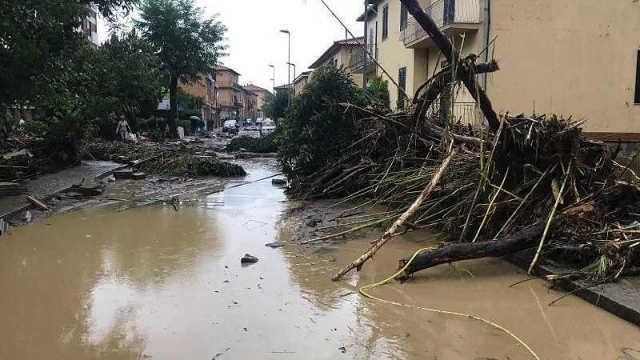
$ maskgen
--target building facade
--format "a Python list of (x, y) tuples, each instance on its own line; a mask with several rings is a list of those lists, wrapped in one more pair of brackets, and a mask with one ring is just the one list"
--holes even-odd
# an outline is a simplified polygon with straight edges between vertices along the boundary
[[(553, 114), (587, 120), (583, 127), (590, 137), (606, 140), (640, 141), (640, 39), (629, 34), (640, 34), (640, 2), (623, 2), (531, 0), (419, 0), (420, 4), (463, 55), (480, 54), (479, 63), (495, 57), (501, 69), (494, 73), (480, 76), (480, 82), (487, 91), (497, 112)], [(372, 5), (368, 14), (367, 31), (377, 49), (379, 63), (406, 94), (406, 99), (393, 83), (389, 82), (392, 107), (402, 107), (422, 83), (445, 64), (444, 58), (431, 39), (407, 12), (398, 0), (370, 0)], [(471, 122), (481, 121), (468, 93), (461, 89), (453, 92), (453, 116)], [(383, 75), (377, 68), (375, 74)], [(604, 69), (616, 69), (613, 73)]]
[(264, 118), (264, 114), (262, 109), (265, 102), (268, 96), (273, 94), (268, 90), (253, 84), (247, 84), (243, 88), (257, 95), (256, 103), (255, 107), (256, 111), (256, 118)]
[(308, 82), (310, 77), (312, 73), (312, 71), (304, 71), (295, 79), (293, 83), (294, 89), (294, 93), (295, 95), (299, 95), (301, 93)]
[(329, 64), (345, 68), (350, 74), (357, 86), (362, 86), (363, 76), (361, 72), (353, 71), (357, 66), (352, 66), (352, 57), (357, 56), (358, 53), (362, 54), (362, 47), (364, 40), (363, 36), (358, 38), (348, 39), (336, 41), (312, 64), (308, 67), (311, 69), (316, 69)]
[(234, 70), (225, 66), (220, 65), (216, 67), (216, 80), (218, 91), (217, 101), (219, 112), (219, 116), (222, 121), (230, 119), (239, 119), (243, 116), (244, 110), (244, 105), (245, 91), (239, 84), (239, 80), (240, 74)]
[(204, 74), (199, 77), (198, 81), (191, 83), (180, 83), (179, 86), (182, 90), (199, 99), (199, 109), (201, 112), (201, 120), (208, 122), (214, 121), (215, 123), (217, 111), (217, 87), (216, 82), (210, 74)]
[(90, 6), (88, 14), (86, 18), (82, 19), (79, 31), (80, 30), (85, 38), (91, 43), (97, 46), (100, 45), (98, 37), (98, 32), (97, 28), (98, 24), (98, 19), (97, 10), (94, 6)]

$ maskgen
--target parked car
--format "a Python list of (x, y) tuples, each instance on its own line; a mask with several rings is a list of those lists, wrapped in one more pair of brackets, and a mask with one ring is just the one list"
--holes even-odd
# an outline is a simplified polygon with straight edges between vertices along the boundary
[(252, 125), (253, 123), (252, 119), (248, 118), (243, 121), (243, 127), (248, 127)]
[(263, 118), (257, 118), (255, 124), (258, 128), (260, 127), (263, 121)]
[(237, 134), (238, 130), (238, 125), (237, 120), (226, 120), (224, 123), (222, 131), (226, 133), (235, 134)]
[(264, 120), (263, 120), (260, 128), (260, 132), (262, 136), (265, 136), (269, 134), (274, 132), (276, 128), (276, 123), (272, 120), (268, 118)]

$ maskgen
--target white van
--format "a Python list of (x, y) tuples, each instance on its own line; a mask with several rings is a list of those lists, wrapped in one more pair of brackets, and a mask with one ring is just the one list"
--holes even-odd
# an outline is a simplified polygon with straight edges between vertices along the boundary
[(262, 121), (262, 125), (260, 129), (261, 135), (264, 136), (274, 132), (276, 128), (276, 125), (274, 121), (268, 118)]

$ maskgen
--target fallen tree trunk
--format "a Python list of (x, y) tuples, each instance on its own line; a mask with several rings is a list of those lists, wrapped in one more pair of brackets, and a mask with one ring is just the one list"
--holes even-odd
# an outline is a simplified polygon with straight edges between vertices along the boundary
[[(538, 244), (545, 228), (546, 223), (542, 222), (505, 237), (493, 240), (471, 243), (453, 243), (431, 251), (424, 251), (417, 255), (409, 265), (410, 257), (399, 260), (399, 269), (407, 268), (395, 278), (399, 280), (405, 280), (413, 273), (443, 264), (464, 260), (476, 259), (488, 257), (498, 257), (508, 255), (534, 247)], [(595, 205), (592, 201), (582, 204), (578, 204), (566, 209), (558, 216), (552, 220), (549, 227), (553, 228), (558, 226), (572, 217), (582, 217), (586, 214), (595, 212)]]
[(462, 81), (467, 89), (474, 99), (478, 102), (483, 113), (488, 122), (489, 126), (494, 133), (499, 129), (500, 122), (496, 113), (493, 109), (491, 102), (486, 93), (479, 85), (476, 80), (473, 68), (466, 61), (460, 61), (460, 54), (453, 46), (431, 18), (423, 11), (416, 0), (400, 0), (403, 5), (435, 43), (452, 66), (457, 69), (456, 75), (458, 80)]
[[(487, 257), (497, 257), (506, 255), (534, 247), (539, 240), (545, 226), (545, 223), (540, 223), (515, 234), (511, 235), (499, 240), (495, 240), (472, 243), (453, 243), (431, 251), (425, 251), (417, 255), (404, 271), (395, 278), (399, 280), (405, 280), (413, 273), (443, 264), (464, 260), (476, 259)], [(406, 266), (410, 258), (400, 259), (400, 269)]]
[(357, 259), (341, 270), (332, 277), (332, 281), (338, 281), (347, 273), (354, 269), (360, 270), (361, 266), (376, 253), (379, 249), (383, 247), (390, 238), (397, 232), (398, 228), (408, 220), (417, 211), (420, 206), (429, 196), (437, 184), (453, 158), (457, 152), (457, 148), (452, 146), (447, 156), (442, 163), (437, 173), (432, 178), (427, 186), (416, 199), (413, 203), (392, 225), (382, 236), (382, 237), (371, 246), (369, 250), (362, 255)]

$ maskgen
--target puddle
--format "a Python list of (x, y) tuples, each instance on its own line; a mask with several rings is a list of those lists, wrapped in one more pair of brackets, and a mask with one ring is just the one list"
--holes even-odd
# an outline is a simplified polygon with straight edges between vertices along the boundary
[[(289, 225), (277, 225), (289, 205), (280, 189), (267, 180), (204, 197), (177, 212), (172, 207), (159, 204), (117, 212), (115, 207), (87, 208), (13, 230), (11, 235), (0, 238), (0, 359), (379, 359), (532, 359), (524, 349), (504, 333), (477, 322), (373, 301), (354, 293), (358, 287), (387, 277), (397, 266), (397, 261), (419, 248), (413, 241), (429, 235), (414, 233), (393, 239), (361, 272), (338, 284), (328, 281), (332, 274), (361, 253), (371, 239), (301, 249), (290, 245), (275, 250), (264, 245), (289, 237)], [(498, 259), (463, 262), (458, 269), (442, 266), (425, 272), (408, 284), (393, 283), (370, 291), (378, 297), (413, 305), (469, 313), (495, 321), (513, 331), (545, 359), (640, 359), (640, 329), (576, 298), (569, 296), (553, 307), (546, 305), (563, 293), (547, 290), (545, 283), (536, 279), (509, 289), (509, 285), (526, 278), (525, 273)], [(227, 187), (269, 176), (274, 171), (258, 162), (248, 162), (249, 178), (230, 182)], [(259, 258), (259, 262), (243, 268), (239, 260), (246, 252)]]

